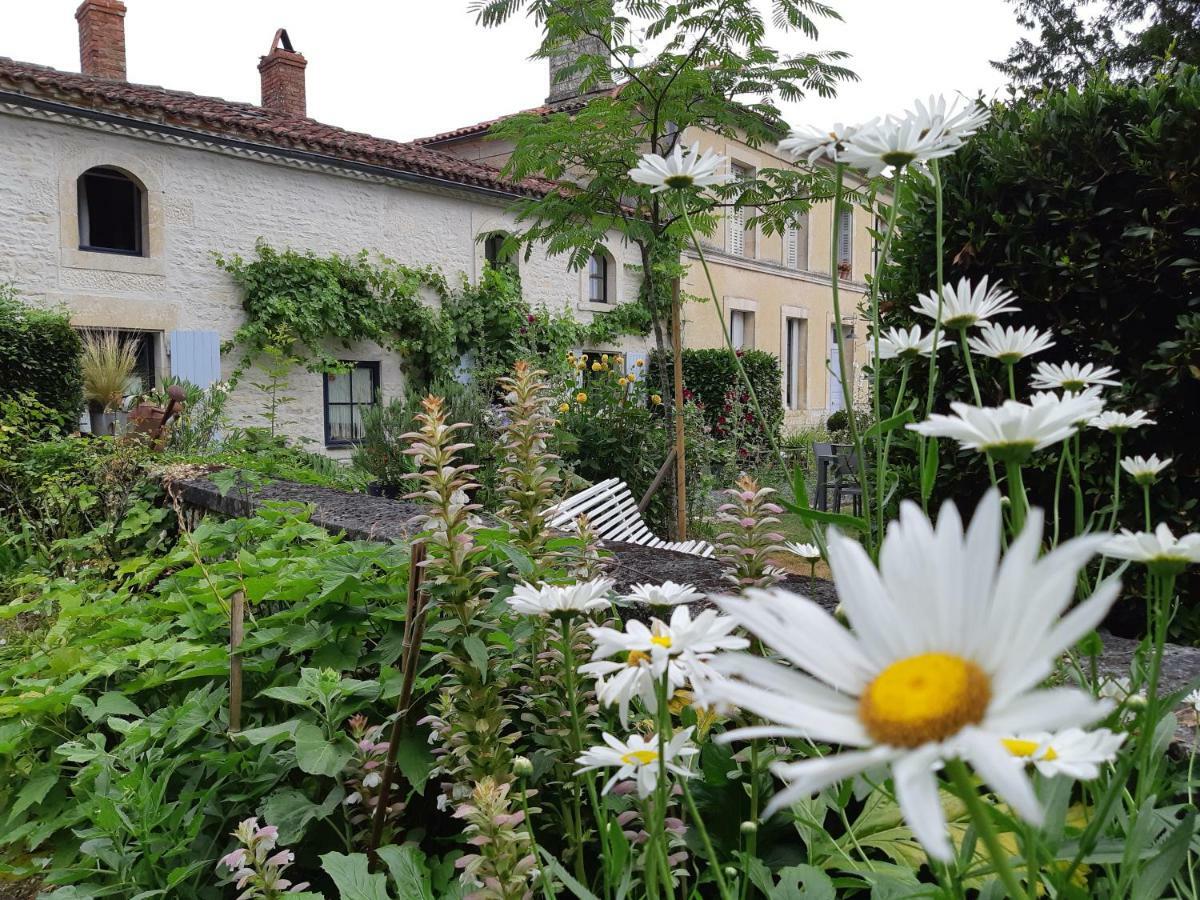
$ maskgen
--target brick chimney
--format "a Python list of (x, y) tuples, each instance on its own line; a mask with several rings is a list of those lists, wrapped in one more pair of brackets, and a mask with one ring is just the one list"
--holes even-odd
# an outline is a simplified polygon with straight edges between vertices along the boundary
[(258, 67), (261, 77), (261, 106), (298, 118), (306, 117), (305, 72), (307, 61), (303, 55), (294, 51), (286, 30), (281, 28), (276, 33), (269, 53), (260, 59)]
[(83, 0), (75, 14), (79, 28), (81, 70), (83, 74), (124, 81), (126, 77), (126, 56), (124, 26), (126, 8), (122, 0)]

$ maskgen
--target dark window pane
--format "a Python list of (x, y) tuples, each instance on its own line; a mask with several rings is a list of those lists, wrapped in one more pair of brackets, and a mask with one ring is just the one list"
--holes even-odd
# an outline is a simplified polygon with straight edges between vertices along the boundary
[(80, 244), (84, 248), (136, 255), (141, 255), (141, 190), (131, 179), (114, 170), (94, 168), (80, 177)]
[(378, 362), (347, 362), (352, 368), (345, 372), (326, 377), (325, 412), (327, 444), (359, 442), (364, 436), (362, 410), (375, 405), (380, 383), (380, 368)]

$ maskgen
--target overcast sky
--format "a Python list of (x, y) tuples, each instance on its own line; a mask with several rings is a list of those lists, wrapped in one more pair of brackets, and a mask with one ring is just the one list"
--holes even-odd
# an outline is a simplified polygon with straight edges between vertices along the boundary
[[(125, 0), (129, 80), (253, 103), (259, 102), (258, 57), (266, 53), (276, 28), (286, 27), (296, 49), (307, 56), (308, 114), (321, 121), (386, 137), (409, 140), (541, 103), (547, 92), (546, 63), (527, 59), (538, 43), (538, 32), (522, 18), (492, 31), (475, 25), (466, 0), (184, 0)], [(851, 122), (905, 107), (913, 98), (934, 92), (995, 93), (1004, 83), (987, 61), (1002, 57), (1021, 31), (1006, 0), (831, 0), (846, 22), (823, 25), (819, 47), (851, 51), (850, 66), (862, 80), (844, 87), (836, 100), (810, 99), (786, 110), (792, 122)], [(73, 14), (79, 0), (0, 0), (0, 55), (68, 70), (78, 70), (78, 39)], [(809, 46), (798, 35), (781, 35), (774, 41), (781, 50), (799, 51)]]

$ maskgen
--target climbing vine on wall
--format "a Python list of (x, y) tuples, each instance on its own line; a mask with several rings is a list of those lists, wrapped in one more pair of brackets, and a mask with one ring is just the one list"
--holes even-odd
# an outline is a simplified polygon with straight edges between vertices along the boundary
[(410, 383), (418, 390), (452, 375), (464, 354), (469, 356), (475, 369), (488, 376), (496, 370), (507, 370), (516, 359), (527, 355), (556, 359), (572, 347), (612, 343), (621, 334), (647, 334), (651, 323), (650, 313), (642, 301), (620, 304), (587, 325), (576, 322), (569, 313), (532, 309), (522, 296), (519, 278), (509, 267), (487, 268), (476, 285), (463, 276), (454, 288), (437, 269), (408, 267), (365, 251), (349, 256), (278, 250), (259, 240), (253, 259), (214, 254), (217, 265), (229, 273), (243, 290), (243, 306), (248, 319), (224, 350), (244, 352), (243, 365), (268, 348), (281, 345), (313, 371), (335, 371), (340, 365), (331, 345), (370, 341), (401, 354)]

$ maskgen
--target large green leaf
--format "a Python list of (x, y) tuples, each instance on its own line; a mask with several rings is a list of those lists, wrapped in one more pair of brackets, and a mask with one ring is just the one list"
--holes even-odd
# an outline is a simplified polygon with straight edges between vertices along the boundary
[(297, 727), (295, 733), (295, 747), (297, 763), (300, 769), (308, 774), (332, 776), (341, 772), (353, 754), (354, 747), (347, 738), (340, 736), (334, 741), (327, 740), (322, 730), (312, 723), (302, 722)]
[(300, 841), (311, 822), (324, 819), (335, 811), (345, 795), (345, 791), (339, 786), (329, 793), (323, 802), (314, 802), (296, 788), (283, 788), (269, 796), (259, 809), (264, 821), (279, 827), (279, 844), (291, 845)]
[(407, 844), (400, 846), (393, 845), (378, 849), (378, 855), (387, 867), (398, 896), (404, 900), (438, 900), (434, 896), (431, 881), (431, 876), (424, 853), (415, 845)]
[(834, 885), (828, 876), (819, 869), (809, 865), (798, 865), (781, 869), (778, 874), (778, 881), (769, 894), (770, 900), (834, 900), (835, 895)]
[(1154, 900), (1166, 896), (1167, 888), (1187, 857), (1190, 843), (1195, 832), (1196, 809), (1189, 809), (1183, 818), (1166, 839), (1157, 848), (1157, 852), (1139, 873), (1132, 886), (1132, 897), (1136, 900)]
[[(355, 854), (345, 855), (334, 851), (321, 856), (322, 866), (338, 888), (341, 900), (392, 900), (387, 888), (386, 877), (378, 873), (370, 873), (367, 858), (364, 854)], [(409, 900), (406, 896), (401, 900)]]
[(409, 735), (404, 737), (398, 742), (396, 760), (398, 768), (418, 794), (423, 793), (428, 778), (436, 763), (430, 744), (420, 735)]

